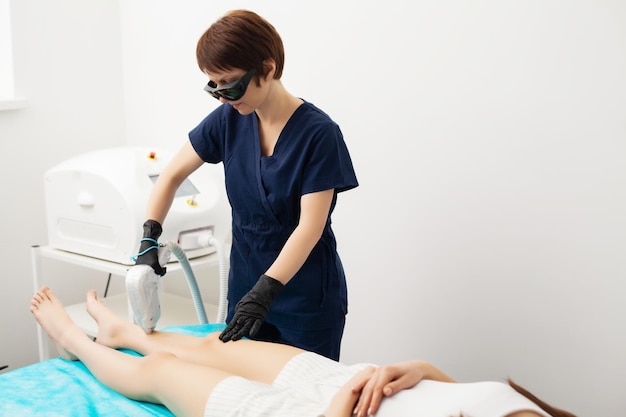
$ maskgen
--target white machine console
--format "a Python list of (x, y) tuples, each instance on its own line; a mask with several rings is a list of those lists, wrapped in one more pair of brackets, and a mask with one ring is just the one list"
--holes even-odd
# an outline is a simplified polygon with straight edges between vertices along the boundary
[[(142, 235), (149, 195), (154, 183), (173, 154), (162, 150), (137, 147), (121, 147), (95, 151), (72, 158), (45, 172), (44, 184), (49, 246), (54, 248), (122, 264), (133, 265), (131, 257), (137, 254)], [(207, 237), (213, 235), (223, 243), (229, 238), (231, 230), (231, 213), (224, 186), (223, 169), (221, 165), (204, 164), (179, 187), (163, 226), (163, 233), (158, 241), (165, 243), (169, 240), (179, 244), (189, 259), (213, 252), (214, 248), (206, 246)]]

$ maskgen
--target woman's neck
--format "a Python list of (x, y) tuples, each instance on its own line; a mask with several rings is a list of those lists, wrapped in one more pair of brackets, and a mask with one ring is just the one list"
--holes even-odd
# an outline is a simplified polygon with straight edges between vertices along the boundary
[(284, 125), (294, 112), (304, 101), (292, 95), (285, 89), (280, 80), (272, 80), (270, 89), (266, 98), (262, 104), (255, 110), (260, 123), (266, 126)]

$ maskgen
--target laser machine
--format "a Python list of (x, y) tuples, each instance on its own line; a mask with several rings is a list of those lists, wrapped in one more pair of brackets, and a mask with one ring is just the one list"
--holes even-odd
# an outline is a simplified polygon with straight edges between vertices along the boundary
[[(44, 185), (49, 247), (121, 264), (134, 265), (132, 258), (137, 253), (142, 235), (149, 195), (154, 183), (173, 154), (163, 150), (144, 147), (117, 147), (90, 152), (69, 159), (48, 170), (44, 176)], [(229, 238), (231, 220), (230, 209), (224, 187), (223, 170), (221, 165), (204, 164), (179, 187), (163, 225), (163, 233), (158, 241), (167, 243), (159, 252), (163, 263), (169, 262), (169, 253), (174, 253), (183, 266), (201, 323), (204, 309), (186, 258), (194, 258), (214, 252)], [(158, 278), (149, 267), (140, 265), (129, 268), (126, 285), (135, 320), (148, 332), (153, 330), (160, 315), (160, 305), (158, 299)], [(227, 271), (220, 264), (220, 303), (218, 317), (223, 320), (226, 308), (225, 293)]]

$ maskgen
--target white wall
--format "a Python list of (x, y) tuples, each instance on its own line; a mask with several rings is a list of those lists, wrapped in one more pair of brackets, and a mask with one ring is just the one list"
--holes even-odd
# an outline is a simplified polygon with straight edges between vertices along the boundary
[[(287, 59), (283, 81), (289, 90), (323, 108), (342, 126), (362, 186), (341, 196), (333, 221), (349, 281), (350, 309), (342, 353), (343, 361), (387, 362), (417, 357), (433, 361), (461, 380), (498, 379), (510, 376), (546, 399), (583, 417), (625, 414), (626, 403), (620, 390), (626, 370), (625, 267), (622, 260), (626, 247), (626, 140), (626, 7), (622, 1), (393, 1), (296, 2), (131, 0), (120, 2), (122, 60), (114, 46), (105, 47), (105, 35), (118, 42), (114, 1), (81, 2), (29, 0), (14, 6), (15, 26), (29, 55), (46, 57), (35, 67), (16, 55), (17, 75), (27, 99), (37, 93), (35, 74), (48, 76), (41, 105), (12, 115), (0, 114), (1, 145), (20, 148), (17, 157), (1, 169), (26, 176), (26, 186), (2, 183), (4, 194), (30, 198), (36, 205), (8, 209), (2, 228), (13, 239), (6, 278), (30, 274), (27, 246), (44, 238), (41, 178), (48, 153), (54, 159), (105, 144), (114, 134), (92, 129), (84, 135), (85, 124), (124, 133), (128, 143), (177, 148), (186, 138), (186, 133), (218, 103), (201, 90), (206, 80), (195, 66), (195, 41), (211, 22), (231, 8), (252, 8), (275, 24), (285, 42)], [(96, 74), (84, 71), (84, 62), (62, 46), (84, 47), (84, 40), (63, 35), (78, 24), (58, 7), (70, 5), (85, 26), (101, 24), (97, 45), (107, 51), (108, 64), (90, 67)], [(99, 92), (123, 95), (124, 111), (85, 92), (87, 76), (100, 80), (106, 71), (114, 72)], [(18, 314), (25, 300), (0, 303), (0, 317)], [(39, 46), (34, 26), (46, 26), (49, 39), (62, 38), (66, 43), (46, 41), (47, 50)], [(51, 89), (59, 81), (76, 100), (62, 100)], [(33, 22), (26, 19), (27, 3), (44, 9)], [(32, 163), (32, 140), (46, 147)], [(108, 19), (96, 20), (96, 8), (106, 8)], [(29, 317), (22, 328), (34, 330)], [(32, 290), (27, 284), (19, 297)]]
[(8, 0), (0, 0), (0, 103), (5, 100), (15, 98), (14, 89), (12, 42), (11, 30), (10, 5)]
[[(0, 277), (0, 365), (9, 364), (7, 371), (37, 361), (36, 326), (27, 308), (33, 291), (30, 245), (47, 243), (43, 190), (43, 175), (46, 170), (71, 156), (105, 146), (122, 145), (124, 141), (120, 16), (118, 0), (102, 0), (91, 2), (76, 0), (21, 0), (11, 2), (15, 85), (15, 94), (28, 100), (25, 108), (13, 111), (0, 111), (0, 154), (3, 158), (0, 168), (0, 194), (2, 198), (0, 228), (3, 241), (1, 256), (2, 270)], [(76, 302), (83, 299), (86, 290), (107, 277), (92, 277), (80, 270), (72, 277), (60, 265), (50, 265), (45, 273), (55, 276), (56, 288), (66, 302)]]
[(196, 38), (218, 17), (232, 8), (251, 8), (269, 19), (284, 37), (287, 58), (283, 81), (289, 90), (323, 108), (342, 126), (362, 187), (340, 196), (334, 222), (349, 282), (350, 308), (342, 360), (385, 362), (415, 357), (428, 358), (462, 380), (513, 377), (550, 401), (585, 416), (624, 414), (626, 405), (619, 390), (626, 369), (625, 276), (626, 194), (626, 111), (626, 9), (619, 1), (570, 2), (566, 1), (381, 2), (199, 1), (123, 1), (127, 121), (130, 142), (158, 141), (163, 146), (179, 146), (190, 129), (218, 103), (201, 90), (206, 81), (195, 65)]

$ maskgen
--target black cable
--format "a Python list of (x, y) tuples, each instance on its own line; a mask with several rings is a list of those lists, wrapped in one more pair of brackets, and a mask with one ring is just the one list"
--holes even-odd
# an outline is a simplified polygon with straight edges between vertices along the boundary
[(107, 282), (104, 293), (103, 297), (106, 298), (108, 293), (110, 283), (112, 274), (110, 273), (109, 272)]

